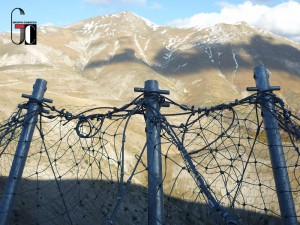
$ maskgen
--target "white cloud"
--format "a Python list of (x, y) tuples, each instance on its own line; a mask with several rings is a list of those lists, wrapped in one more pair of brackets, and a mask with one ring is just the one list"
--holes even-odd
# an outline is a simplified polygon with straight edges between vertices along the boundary
[(133, 4), (146, 4), (146, 0), (120, 0), (120, 2), (124, 3)]
[(262, 2), (260, 3), (266, 2), (270, 2), (275, 0), (249, 0), (252, 2), (257, 2), (255, 3)]
[(83, 0), (86, 2), (94, 4), (103, 5), (107, 5), (124, 4), (138, 4), (142, 5), (146, 4), (146, 0)]
[(170, 25), (181, 27), (191, 27), (195, 26), (200, 27), (204, 27), (211, 26), (218, 23), (227, 23), (231, 24), (243, 21), (251, 25), (268, 30), (279, 35), (281, 35), (294, 40), (300, 42), (300, 3), (293, 0), (292, 0), (270, 7), (266, 6), (262, 4), (255, 4), (249, 1), (236, 5), (231, 4), (224, 2), (219, 4), (222, 8), (219, 13), (200, 13), (193, 16), (189, 18), (179, 19), (174, 20), (170, 22)]
[(152, 4), (151, 2), (150, 8), (153, 9), (159, 9), (159, 10), (163, 8), (163, 7), (160, 3), (154, 2)]
[(104, 5), (108, 5), (113, 4), (111, 2), (113, 1), (107, 0), (83, 0), (86, 2), (94, 4)]

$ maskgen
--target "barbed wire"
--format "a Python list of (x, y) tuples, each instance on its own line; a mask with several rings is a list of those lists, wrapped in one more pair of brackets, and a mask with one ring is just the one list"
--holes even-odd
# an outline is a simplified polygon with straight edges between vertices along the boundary
[[(282, 100), (271, 92), (266, 91), (226, 104), (203, 108), (190, 107), (175, 102), (167, 97), (159, 96), (157, 102), (170, 104), (171, 108), (151, 119), (162, 126), (161, 139), (163, 166), (163, 185), (165, 197), (165, 215), (164, 224), (229, 224), (234, 221), (240, 224), (264, 224), (264, 220), (274, 221), (279, 224), (280, 214), (266, 136), (260, 106), (264, 97), (275, 103), (276, 118), (281, 129), (281, 135), (294, 199), (298, 217), (300, 200), (299, 161), (300, 119), (287, 108)], [(96, 107), (84, 109), (77, 113), (58, 108), (42, 102), (43, 112), (37, 110), (39, 117), (20, 187), (16, 195), (16, 203), (11, 224), (95, 224), (95, 220), (99, 224), (147, 224), (147, 185), (148, 167), (145, 154), (148, 141), (143, 133), (146, 119), (145, 104), (149, 99), (140, 95), (131, 102), (121, 107)], [(0, 151), (1, 191), (10, 168), (16, 145), (24, 119), (26, 102), (7, 120), (0, 125)], [(44, 110), (49, 110), (49, 115)]]

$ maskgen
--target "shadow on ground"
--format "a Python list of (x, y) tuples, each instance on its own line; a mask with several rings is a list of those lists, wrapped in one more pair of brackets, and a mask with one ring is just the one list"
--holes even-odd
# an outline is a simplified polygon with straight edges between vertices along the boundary
[[(147, 208), (147, 189), (141, 186), (135, 185), (124, 186), (122, 201), (114, 217), (111, 217), (115, 209), (117, 202), (118, 183), (112, 182), (85, 180), (80, 181), (76, 180), (26, 180), (21, 181), (16, 198), (16, 202), (10, 224), (19, 225), (40, 225), (45, 224), (50, 225), (67, 225), (71, 224), (76, 225), (94, 224), (100, 225), (108, 224), (108, 220), (112, 218), (113, 224), (120, 225), (136, 225), (134, 224), (146, 225), (148, 213)], [(210, 225), (223, 224), (216, 213), (210, 211), (208, 205), (191, 202), (181, 199), (165, 196), (165, 224), (180, 225)], [(274, 216), (257, 213), (239, 209), (235, 209), (234, 214), (241, 225), (281, 225), (280, 219)], [(6, 178), (0, 177), (0, 190), (3, 190)]]

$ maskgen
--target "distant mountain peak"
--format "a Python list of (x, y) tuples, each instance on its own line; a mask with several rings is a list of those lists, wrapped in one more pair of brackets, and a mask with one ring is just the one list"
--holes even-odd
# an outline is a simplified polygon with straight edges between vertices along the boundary
[(116, 16), (123, 17), (121, 16), (130, 17), (134, 17), (138, 18), (140, 17), (136, 14), (130, 11), (121, 11), (119, 12), (106, 15), (109, 16), (113, 16), (111, 17)]
[(117, 18), (121, 18), (126, 20), (130, 22), (139, 22), (143, 21), (147, 26), (155, 30), (159, 27), (158, 25), (149, 20), (134, 13), (130, 11), (122, 11), (120, 12), (107, 15), (107, 17)]
[(67, 28), (75, 29), (76, 30), (81, 29), (82, 33), (86, 33), (90, 31), (92, 31), (98, 27), (108, 26), (117, 28), (120, 30), (126, 30), (128, 31), (134, 29), (141, 29), (139, 30), (147, 29), (156, 30), (159, 26), (155, 24), (147, 19), (140, 16), (130, 11), (123, 11), (119, 12), (90, 18), (85, 20), (78, 21), (78, 22), (71, 25), (67, 26)]

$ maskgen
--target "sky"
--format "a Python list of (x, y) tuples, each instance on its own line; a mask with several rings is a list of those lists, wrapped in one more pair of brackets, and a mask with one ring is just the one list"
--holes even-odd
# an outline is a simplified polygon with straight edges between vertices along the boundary
[(300, 42), (300, 0), (250, 0), (246, 1), (240, 0), (223, 1), (215, 0), (8, 0), (2, 0), (0, 7), (0, 32), (10, 31), (11, 21), (11, 11), (15, 8), (21, 8), (25, 11), (25, 15), (20, 16), (17, 10), (13, 15), (13, 20), (30, 21), (36, 21), (38, 26), (47, 25), (51, 25), (63, 27), (81, 20), (96, 16), (124, 11), (130, 11), (149, 20), (158, 25), (167, 25), (179, 27), (189, 27), (193, 26), (202, 27), (212, 26), (212, 25), (223, 22), (232, 24), (243, 21), (256, 27), (265, 29), (298, 42)]

